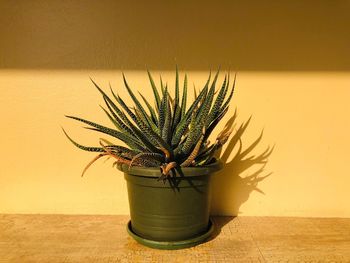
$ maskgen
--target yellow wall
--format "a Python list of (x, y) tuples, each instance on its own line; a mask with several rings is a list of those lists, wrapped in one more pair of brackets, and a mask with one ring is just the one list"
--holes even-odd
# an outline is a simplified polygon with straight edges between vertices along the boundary
[(0, 1), (0, 68), (43, 69), (85, 69), (134, 69), (143, 70), (147, 68), (165, 70), (172, 70), (177, 62), (184, 69), (203, 70), (220, 65), (226, 68), (245, 70), (333, 70), (350, 70), (349, 48), (350, 40), (349, 28), (350, 24), (350, 1), (342, 0), (324, 1), (302, 1), (246, 0), (188, 1), (184, 0), (167, 2), (160, 0), (139, 1), (119, 0), (100, 0), (68, 1), (54, 0), (14, 1)]
[[(350, 99), (350, 1), (215, 1), (139, 1), (91, 0), (81, 1), (39, 0), (34, 1), (0, 1), (0, 132), (0, 213), (44, 213), (127, 214), (128, 208), (125, 184), (121, 173), (111, 168), (111, 162), (97, 162), (88, 172), (85, 178), (79, 177), (83, 167), (94, 156), (75, 149), (62, 134), (61, 125), (82, 142), (96, 144), (99, 137), (81, 128), (80, 124), (64, 118), (63, 114), (74, 114), (108, 122), (97, 105), (103, 102), (89, 80), (89, 75), (107, 88), (109, 80), (119, 90), (122, 86), (120, 71), (124, 71), (135, 88), (148, 96), (150, 91), (144, 70), (150, 68), (163, 73), (166, 80), (173, 84), (173, 71), (176, 63), (190, 75), (190, 81), (200, 86), (206, 79), (208, 69), (218, 67), (239, 71), (236, 95), (230, 113), (238, 107), (238, 123), (245, 121), (252, 115), (253, 119), (243, 138), (245, 146), (254, 141), (265, 127), (264, 138), (253, 152), (258, 154), (269, 145), (276, 145), (264, 172), (260, 176), (274, 173), (260, 182), (242, 179), (254, 173), (256, 166), (242, 172), (244, 162), (230, 161), (236, 150), (232, 152), (225, 170), (214, 177), (213, 214), (224, 214), (298, 216), (350, 216), (349, 165)], [(253, 189), (255, 183), (265, 195)], [(126, 94), (122, 88), (120, 94)]]
[[(276, 145), (262, 176), (272, 172), (274, 173), (256, 185), (265, 195), (253, 190), (242, 178), (253, 173), (254, 168), (237, 175), (234, 166), (215, 176), (214, 185), (213, 214), (236, 214), (238, 210), (241, 215), (311, 216), (350, 216), (348, 185), (350, 181), (349, 154), (350, 142), (347, 137), (350, 132), (349, 118), (350, 74), (317, 72), (311, 73), (241, 72), (238, 76), (237, 88), (230, 115), (237, 106), (239, 115), (238, 124), (253, 115), (251, 124), (243, 137), (243, 144), (247, 145), (259, 136), (261, 129), (265, 128), (264, 138), (253, 152), (257, 155), (269, 145)], [(122, 174), (111, 167), (111, 162), (99, 161), (89, 170), (84, 178), (79, 177), (83, 167), (94, 156), (74, 148), (63, 135), (60, 126), (64, 126), (72, 136), (87, 144), (97, 144), (98, 136), (81, 128), (80, 124), (64, 118), (63, 114), (73, 114), (108, 123), (98, 106), (103, 102), (87, 77), (92, 76), (107, 89), (108, 81), (125, 97), (125, 92), (122, 88), (120, 71), (31, 71), (1, 70), (0, 75), (0, 111), (2, 115), (0, 144), (2, 148), (0, 155), (0, 213), (47, 213), (128, 214), (128, 206), (125, 183)], [(152, 94), (144, 71), (126, 71), (131, 85), (147, 96)], [(208, 72), (193, 72), (188, 72), (192, 83), (204, 84)], [(173, 84), (173, 72), (163, 72), (164, 78)]]

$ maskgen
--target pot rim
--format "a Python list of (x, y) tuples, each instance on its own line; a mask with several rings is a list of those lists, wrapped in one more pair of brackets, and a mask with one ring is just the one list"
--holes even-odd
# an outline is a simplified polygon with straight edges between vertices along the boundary
[[(203, 166), (191, 167), (182, 167), (180, 168), (182, 172), (182, 176), (189, 177), (199, 176), (203, 176), (217, 172), (223, 168), (223, 163), (219, 160), (218, 160), (213, 163), (208, 165)], [(117, 164), (117, 169), (127, 174), (140, 176), (147, 177), (154, 177), (158, 178), (161, 176), (161, 172), (159, 167), (146, 167), (134, 166), (130, 167), (126, 164)], [(179, 170), (177, 168), (177, 174), (179, 174)]]

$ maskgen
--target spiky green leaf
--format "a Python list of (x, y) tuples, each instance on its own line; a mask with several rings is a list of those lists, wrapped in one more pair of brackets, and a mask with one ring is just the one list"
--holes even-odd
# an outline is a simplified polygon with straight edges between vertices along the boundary
[(160, 106), (160, 97), (156, 86), (149, 70), (147, 70), (148, 75), (149, 79), (153, 92), (157, 107), (158, 110)]
[(109, 128), (102, 125), (96, 124), (98, 123), (93, 122), (80, 118), (74, 116), (70, 116), (66, 115), (67, 118), (70, 118), (87, 124), (95, 128), (89, 128), (89, 129), (98, 131), (116, 138), (122, 141), (128, 145), (133, 148), (138, 148), (136, 149), (144, 150), (144, 148), (140, 145), (133, 138), (126, 134), (124, 134), (116, 130), (112, 129)]
[(216, 98), (212, 108), (207, 119), (206, 125), (208, 126), (217, 116), (220, 112), (221, 106), (224, 100), (226, 93), (225, 94), (227, 78), (225, 75), (225, 78), (221, 88)]
[(136, 134), (146, 145), (151, 151), (152, 152), (159, 152), (159, 149), (155, 146), (159, 146), (162, 147), (166, 149), (170, 152), (172, 153), (172, 150), (170, 146), (157, 134), (148, 126), (143, 122), (141, 118), (137, 117), (128, 107), (123, 100), (119, 97), (118, 98), (118, 102), (133, 120), (140, 129), (140, 130), (133, 126), (132, 127), (133, 130)]
[(166, 115), (166, 110), (168, 102), (168, 100), (167, 89), (165, 89), (164, 93), (163, 91), (163, 96), (161, 102), (159, 110), (159, 119), (158, 124), (159, 122), (159, 127), (160, 131), (162, 131), (164, 126)]
[(188, 110), (185, 115), (179, 123), (176, 129), (172, 139), (172, 145), (173, 145), (177, 146), (181, 139), (184, 133), (187, 129), (191, 121), (193, 113), (197, 108), (198, 105), (203, 99), (206, 96), (210, 79), (210, 75), (208, 79), (208, 80), (200, 93), (194, 101)]
[(124, 84), (130, 96), (134, 102), (136, 106), (137, 109), (139, 110), (143, 117), (145, 121), (145, 123), (151, 126), (151, 123), (149, 122), (152, 122), (150, 118), (143, 107), (140, 102), (136, 97), (129, 86), (126, 79), (124, 74), (123, 73), (123, 78)]
[(143, 100), (147, 107), (151, 115), (152, 120), (153, 122), (156, 126), (158, 125), (158, 121), (156, 113), (154, 109), (143, 95), (139, 92), (139, 94)]
[(168, 101), (165, 113), (165, 119), (163, 128), (161, 132), (162, 136), (162, 138), (165, 142), (169, 143), (169, 141), (171, 138), (172, 129), (171, 131), (172, 120), (172, 116), (171, 113), (170, 102)]
[(73, 144), (74, 145), (78, 148), (85, 151), (94, 152), (104, 152), (104, 150), (100, 147), (96, 147), (84, 146), (78, 143), (71, 138), (63, 128), (62, 129), (65, 135)]
[(226, 108), (229, 104), (233, 96), (235, 88), (236, 82), (236, 78), (237, 74), (235, 74), (233, 83), (230, 94), (229, 95), (229, 96), (222, 106), (221, 109), (222, 110)]
[(181, 107), (181, 115), (182, 119), (184, 117), (186, 112), (187, 96), (187, 75), (185, 74), (184, 80), (183, 91)]

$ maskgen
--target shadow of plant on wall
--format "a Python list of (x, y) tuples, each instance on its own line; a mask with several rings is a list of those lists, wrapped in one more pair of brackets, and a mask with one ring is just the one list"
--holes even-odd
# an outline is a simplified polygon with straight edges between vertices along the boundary
[[(262, 194), (266, 194), (262, 190), (258, 188), (258, 183), (262, 181), (273, 173), (264, 174), (264, 169), (267, 163), (269, 157), (274, 150), (274, 146), (272, 147), (268, 146), (265, 151), (256, 156), (252, 152), (260, 142), (263, 136), (263, 130), (260, 135), (253, 143), (243, 150), (242, 136), (250, 123), (251, 117), (248, 120), (240, 125), (224, 150), (219, 151), (217, 156), (220, 156), (221, 161), (225, 164), (223, 169), (214, 176), (213, 181), (213, 188), (212, 213), (214, 214), (238, 216), (241, 205), (246, 202), (253, 191), (256, 191)], [(235, 121), (237, 114), (237, 110), (236, 110), (233, 117), (230, 118), (226, 125), (227, 126), (235, 128)], [(242, 177), (242, 173), (252, 169), (252, 171), (248, 176)], [(237, 149), (233, 158), (229, 162), (229, 157), (236, 147)], [(254, 167), (258, 167), (257, 169), (253, 170)]]

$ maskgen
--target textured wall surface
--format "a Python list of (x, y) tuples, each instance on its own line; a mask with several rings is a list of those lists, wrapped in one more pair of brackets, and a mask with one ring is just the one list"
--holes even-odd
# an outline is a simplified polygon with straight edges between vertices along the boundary
[(79, 69), (83, 68), (96, 69), (142, 69), (146, 67), (163, 70), (173, 69), (175, 62), (192, 70), (203, 70), (220, 65), (227, 68), (245, 70), (350, 70), (349, 35), (348, 30), (350, 23), (350, 2), (342, 0), (328, 1), (241, 1), (220, 0), (216, 1), (180, 1), (165, 3), (159, 0), (141, 1), (89, 0), (81, 1), (41, 0), (31, 1), (15, 0), (13, 1), (0, 1), (1, 14), (0, 19), (0, 66), (6, 68), (42, 68)]
[(238, 146), (230, 148), (222, 154), (227, 164), (225, 169), (214, 177), (213, 214), (224, 214), (299, 216), (350, 216), (349, 169), (350, 98), (350, 33), (349, 1), (305, 1), (301, 2), (251, 1), (179, 1), (165, 4), (160, 1), (135, 2), (106, 0), (102, 1), (24, 1), (0, 1), (0, 132), (0, 212), (9, 213), (127, 214), (128, 210), (126, 187), (122, 174), (111, 167), (111, 161), (96, 163), (87, 173), (85, 178), (79, 177), (83, 167), (95, 156), (75, 149), (64, 137), (60, 125), (64, 126), (73, 137), (86, 144), (97, 145), (99, 136), (83, 129), (80, 124), (64, 118), (64, 114), (73, 114), (108, 123), (98, 105), (104, 103), (89, 81), (90, 75), (107, 90), (109, 81), (121, 96), (127, 95), (122, 87), (121, 71), (125, 72), (133, 87), (149, 97), (151, 92), (145, 73), (146, 68), (153, 69), (155, 74), (164, 73), (163, 77), (173, 88), (175, 63), (189, 74), (191, 89), (194, 82), (199, 89), (206, 80), (208, 71), (221, 65), (224, 70), (239, 71), (236, 93), (228, 117), (238, 108), (237, 126), (253, 115), (252, 121), (242, 138), (243, 147), (247, 147), (259, 137), (261, 130), (265, 129), (264, 136), (251, 154), (257, 155), (275, 143), (275, 149), (262, 173), (259, 165), (234, 157), (238, 150)]
[[(260, 135), (261, 129), (265, 129), (263, 139), (251, 153), (256, 155), (265, 150), (267, 146), (275, 144), (275, 148), (261, 176), (274, 173), (260, 182), (254, 178), (244, 179), (259, 169), (259, 165), (250, 166), (240, 160), (231, 161), (237, 150), (236, 146), (228, 155), (226, 169), (214, 177), (213, 214), (271, 215), (306, 216), (350, 216), (348, 185), (350, 181), (349, 156), (348, 151), (350, 144), (348, 137), (350, 130), (349, 120), (350, 74), (330, 73), (257, 73), (241, 72), (238, 76), (237, 88), (228, 117), (233, 114), (236, 106), (238, 110), (237, 125), (253, 116), (251, 123), (241, 139), (245, 148)], [(124, 214), (128, 212), (128, 207), (125, 183), (122, 174), (111, 167), (112, 161), (98, 161), (81, 179), (80, 175), (84, 165), (93, 158), (94, 154), (79, 151), (64, 137), (60, 125), (64, 126), (72, 137), (87, 145), (98, 145), (99, 134), (81, 128), (81, 124), (64, 118), (63, 114), (73, 114), (108, 124), (108, 120), (97, 105), (103, 103), (102, 99), (89, 81), (88, 76), (93, 76), (107, 91), (109, 82), (122, 97), (127, 97), (119, 71), (0, 71), (0, 110), (2, 114), (0, 143), (3, 149), (0, 153), (1, 172), (0, 181), (0, 212), (11, 213), (59, 213)], [(131, 86), (149, 97), (151, 93), (146, 72), (126, 72)], [(194, 81), (199, 88), (206, 80), (208, 72), (188, 72), (191, 86)], [(174, 73), (164, 71), (163, 78), (170, 84), (174, 83)], [(255, 190), (255, 184), (265, 195)]]

